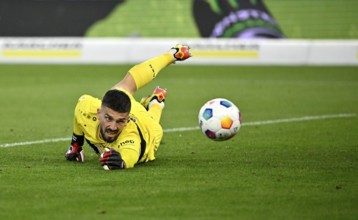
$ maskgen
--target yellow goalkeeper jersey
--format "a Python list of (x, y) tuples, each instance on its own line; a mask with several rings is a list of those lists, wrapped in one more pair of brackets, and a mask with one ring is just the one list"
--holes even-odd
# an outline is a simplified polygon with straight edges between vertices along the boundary
[(155, 159), (155, 153), (158, 148), (163, 135), (163, 130), (159, 123), (154, 120), (143, 106), (135, 100), (133, 96), (124, 90), (120, 90), (125, 92), (129, 97), (131, 101), (131, 108), (130, 117), (131, 119), (124, 128), (115, 142), (109, 143), (105, 142), (100, 136), (99, 123), (97, 115), (97, 111), (101, 106), (101, 100), (89, 95), (84, 95), (80, 97), (76, 106), (74, 114), (74, 134), (79, 135), (83, 135), (87, 141), (95, 151), (102, 153), (106, 147), (112, 148), (120, 153), (122, 158), (126, 164), (126, 168), (132, 168), (135, 164), (143, 162), (151, 161)]

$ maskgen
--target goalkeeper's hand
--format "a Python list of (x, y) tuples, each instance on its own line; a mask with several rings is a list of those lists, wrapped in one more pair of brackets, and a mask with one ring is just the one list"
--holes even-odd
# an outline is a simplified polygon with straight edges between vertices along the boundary
[(100, 162), (101, 166), (106, 170), (120, 169), (124, 169), (126, 168), (126, 164), (125, 163), (121, 157), (120, 153), (116, 151), (113, 149), (106, 148), (106, 151), (101, 155)]
[(84, 152), (82, 148), (82, 147), (77, 144), (72, 144), (68, 149), (65, 154), (65, 156), (67, 160), (72, 161), (84, 162)]

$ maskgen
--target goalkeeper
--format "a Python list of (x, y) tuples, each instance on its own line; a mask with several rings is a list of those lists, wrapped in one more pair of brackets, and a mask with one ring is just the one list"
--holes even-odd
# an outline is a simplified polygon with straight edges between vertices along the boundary
[(80, 97), (74, 111), (74, 115), (73, 132), (71, 144), (65, 154), (66, 160), (84, 162), (84, 154), (83, 145), (85, 140), (89, 145), (100, 157), (100, 163), (104, 169), (118, 169), (133, 168), (136, 164), (151, 161), (155, 159), (155, 152), (157, 151), (163, 135), (163, 131), (159, 122), (164, 106), (164, 102), (167, 95), (166, 90), (158, 87), (153, 91), (153, 94), (143, 98), (139, 103), (134, 99), (133, 94), (139, 89), (154, 79), (161, 70), (176, 61), (182, 61), (190, 58), (189, 46), (178, 45), (170, 49), (169, 52), (153, 58), (132, 67), (123, 79), (113, 87), (105, 93), (102, 100), (96, 98), (89, 95), (84, 95)]

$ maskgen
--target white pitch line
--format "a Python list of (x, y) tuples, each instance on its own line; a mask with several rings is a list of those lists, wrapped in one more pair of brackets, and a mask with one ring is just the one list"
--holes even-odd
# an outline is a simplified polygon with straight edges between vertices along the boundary
[(0, 148), (13, 147), (19, 146), (32, 145), (37, 144), (52, 143), (56, 142), (67, 141), (71, 140), (71, 138), (57, 138), (53, 139), (47, 139), (32, 141), (18, 142), (12, 143), (8, 143), (2, 144), (1, 143)]
[[(348, 113), (346, 114), (322, 115), (318, 116), (307, 116), (294, 118), (290, 118), (273, 120), (250, 122), (243, 123), (242, 126), (252, 126), (263, 125), (272, 124), (285, 123), (296, 122), (305, 121), (320, 120), (338, 118), (343, 118), (356, 117), (356, 113)], [(0, 148), (14, 147), (18, 146), (22, 146), (38, 144), (51, 143), (66, 141), (68, 141), (72, 139), (70, 138), (56, 138), (54, 139), (46, 139), (33, 141), (19, 142), (0, 144)], [(166, 133), (169, 133), (183, 131), (188, 131), (197, 130), (200, 128), (197, 126), (195, 127), (188, 127), (176, 128), (166, 129), (162, 130)]]
[[(356, 113), (351, 113), (353, 114), (340, 114), (330, 115), (312, 116), (308, 116), (293, 118), (281, 119), (252, 122), (245, 122), (241, 125), (243, 126), (253, 126), (271, 124), (284, 123), (295, 122), (306, 121), (319, 120), (335, 118), (339, 118), (356, 117)], [(197, 126), (195, 127), (186, 127), (178, 128), (164, 129), (164, 132), (168, 132), (186, 131), (197, 130), (200, 128)]]

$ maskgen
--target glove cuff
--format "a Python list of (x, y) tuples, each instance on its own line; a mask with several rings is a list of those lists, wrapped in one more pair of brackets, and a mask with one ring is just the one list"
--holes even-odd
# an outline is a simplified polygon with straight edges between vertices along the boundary
[(72, 135), (71, 145), (74, 146), (74, 144), (77, 144), (79, 146), (83, 146), (84, 142), (84, 136), (82, 135), (76, 135), (74, 132)]

